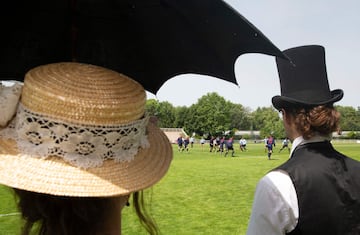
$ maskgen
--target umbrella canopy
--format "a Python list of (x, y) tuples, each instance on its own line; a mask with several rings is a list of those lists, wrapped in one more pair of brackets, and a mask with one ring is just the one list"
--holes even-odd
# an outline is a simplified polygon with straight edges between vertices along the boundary
[(27, 71), (36, 66), (53, 62), (74, 61), (98, 65), (112, 69), (127, 75), (141, 83), (145, 89), (155, 94), (165, 81), (176, 75), (188, 73), (195, 73), (213, 76), (237, 84), (234, 71), (234, 65), (237, 58), (243, 53), (261, 53), (285, 58), (281, 51), (253, 25), (235, 10), (221, 0), (51, 0), (14, 0), (9, 2), (1, 8), (0, 21), (2, 31), (0, 41), (0, 78), (22, 80)]

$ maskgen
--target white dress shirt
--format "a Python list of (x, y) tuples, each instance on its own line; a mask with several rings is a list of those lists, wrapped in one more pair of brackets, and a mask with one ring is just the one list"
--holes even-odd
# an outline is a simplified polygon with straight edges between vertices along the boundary
[[(278, 170), (276, 171), (272, 171), (265, 175), (258, 183), (256, 189), (250, 221), (248, 226), (247, 235), (283, 235), (293, 230), (296, 226), (298, 222), (299, 214), (297, 195), (293, 184), (289, 175), (285, 172)], [(323, 141), (324, 137), (316, 137), (310, 140), (305, 141), (301, 136), (293, 140), (290, 156), (296, 147), (301, 143)]]

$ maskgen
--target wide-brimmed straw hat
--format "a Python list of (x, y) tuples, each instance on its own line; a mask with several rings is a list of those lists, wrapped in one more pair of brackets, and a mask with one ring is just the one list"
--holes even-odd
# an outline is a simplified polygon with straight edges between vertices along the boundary
[[(150, 121), (145, 112), (146, 94), (144, 89), (140, 84), (124, 75), (98, 66), (70, 62), (51, 64), (37, 67), (31, 70), (26, 74), (23, 86), (17, 85), (9, 89), (1, 88), (0, 93), (5, 96), (0, 100), (5, 111), (1, 110), (0, 116), (15, 109), (16, 115), (0, 130), (0, 183), (15, 188), (52, 195), (94, 197), (103, 197), (129, 194), (150, 187), (161, 179), (168, 170), (172, 157), (172, 148), (167, 137), (155, 124)], [(20, 96), (20, 102), (9, 102)], [(8, 107), (9, 103), (13, 103), (12, 107)]]
[(307, 45), (288, 49), (282, 52), (291, 60), (287, 60), (280, 58), (276, 58), (276, 61), (279, 75), (281, 88), (281, 95), (275, 96), (272, 99), (273, 106), (279, 110), (283, 108), (294, 107), (312, 107), (322, 105), (332, 104), (337, 101), (341, 100), (343, 96), (343, 91), (340, 89), (330, 91), (326, 69), (325, 56), (325, 50), (323, 46), (317, 45)]

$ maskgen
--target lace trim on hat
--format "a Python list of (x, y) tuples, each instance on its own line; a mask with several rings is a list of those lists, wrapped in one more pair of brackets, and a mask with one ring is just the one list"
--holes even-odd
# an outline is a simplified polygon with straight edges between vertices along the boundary
[(17, 109), (17, 105), (20, 97), (22, 87), (22, 83), (18, 82), (10, 82), (13, 83), (11, 86), (7, 86), (3, 85), (0, 81), (0, 111), (1, 109), (0, 118), (0, 127), (5, 127), (15, 114)]
[(23, 153), (32, 157), (45, 158), (49, 156), (58, 156), (67, 162), (81, 168), (88, 168), (101, 166), (104, 160), (112, 159), (118, 162), (131, 161), (138, 152), (139, 147), (146, 148), (150, 146), (146, 134), (146, 127), (149, 119), (147, 116), (141, 119), (128, 124), (112, 126), (79, 125), (66, 123), (41, 115), (31, 112), (25, 108), (19, 103), (18, 111), (12, 123), (6, 128), (0, 131), (0, 136), (15, 139), (19, 150)]

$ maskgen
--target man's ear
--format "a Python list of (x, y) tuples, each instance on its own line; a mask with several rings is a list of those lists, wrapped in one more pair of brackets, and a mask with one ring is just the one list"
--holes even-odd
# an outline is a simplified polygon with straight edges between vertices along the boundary
[(281, 110), (281, 111), (283, 119), (283, 121), (287, 123), (288, 125), (291, 121), (291, 117), (292, 118), (291, 114), (284, 109)]

